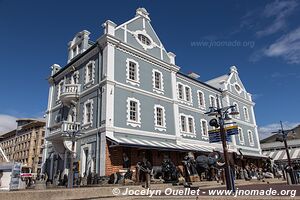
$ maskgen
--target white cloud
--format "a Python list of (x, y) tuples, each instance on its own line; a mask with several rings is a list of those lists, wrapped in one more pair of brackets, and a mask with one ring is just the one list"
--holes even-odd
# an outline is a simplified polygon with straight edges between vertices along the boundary
[[(282, 128), (281, 127), (280, 123), (273, 123), (263, 126), (259, 126), (258, 128), (258, 132), (260, 136), (260, 139), (263, 139), (273, 134), (272, 132), (275, 132)], [(283, 126), (284, 130), (289, 129), (291, 129), (295, 127), (300, 124), (300, 122), (289, 122), (285, 121), (287, 122), (283, 122)]]
[(262, 13), (262, 18), (273, 18), (272, 22), (267, 26), (263, 29), (256, 32), (256, 35), (259, 37), (270, 35), (284, 29), (287, 25), (287, 17), (292, 14), (298, 5), (298, 2), (294, 0), (282, 1), (278, 0), (266, 5)]
[(276, 41), (267, 48), (264, 50), (264, 54), (269, 57), (283, 57), (288, 63), (295, 64), (299, 64), (300, 62), (300, 27), (298, 27), (298, 28), (283, 36)]
[(16, 120), (17, 118), (13, 116), (2, 114), (0, 114), (0, 134), (6, 133), (7, 132), (16, 128)]

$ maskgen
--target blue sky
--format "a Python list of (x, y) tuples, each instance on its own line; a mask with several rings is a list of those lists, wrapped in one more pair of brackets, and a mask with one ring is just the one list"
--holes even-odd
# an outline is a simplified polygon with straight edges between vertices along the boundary
[[(176, 63), (181, 67), (183, 72), (194, 71), (201, 75), (200, 79), (205, 81), (228, 72), (231, 65), (236, 65), (244, 84), (253, 96), (256, 103), (255, 107), (257, 122), (263, 133), (273, 129), (277, 129), (277, 124), (282, 119), (287, 127), (295, 126), (299, 122), (300, 82), (300, 2), (291, 0), (287, 1), (239, 1), (235, 0), (219, 1), (117, 1), (112, 0), (107, 2), (93, 1), (26, 1), (0, 0), (0, 25), (1, 29), (0, 40), (0, 65), (1, 69), (0, 90), (1, 94), (0, 103), (0, 131), (4, 131), (10, 128), (15, 117), (42, 117), (47, 105), (48, 91), (48, 84), (46, 80), (50, 73), (50, 66), (55, 63), (65, 66), (67, 59), (67, 44), (77, 32), (85, 29), (91, 31), (91, 40), (96, 40), (103, 32), (101, 24), (108, 19), (120, 24), (133, 17), (137, 7), (145, 7), (150, 14), (152, 24), (166, 49), (177, 54)], [(210, 46), (203, 46), (207, 42), (214, 45)]]

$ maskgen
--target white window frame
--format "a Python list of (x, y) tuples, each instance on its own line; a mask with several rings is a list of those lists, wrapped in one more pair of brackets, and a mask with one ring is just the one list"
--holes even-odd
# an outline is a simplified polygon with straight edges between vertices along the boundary
[[(209, 99), (210, 107), (218, 107), (217, 106), (217, 101), (215, 96), (211, 95), (209, 95)], [(215, 99), (214, 100), (214, 106), (212, 104), (212, 99), (211, 98)]]
[[(192, 103), (192, 90), (190, 86), (186, 85), (184, 87), (184, 93), (185, 101), (191, 103)], [(188, 92), (189, 100), (187, 100), (187, 97), (186, 88), (189, 88), (189, 94)]]
[[(196, 137), (195, 121), (193, 116), (184, 114), (182, 113), (179, 114), (180, 120), (180, 131), (183, 136)], [(185, 117), (185, 125), (186, 131), (184, 131), (182, 130), (182, 126), (181, 117)], [(193, 119), (192, 120), (192, 122), (193, 124), (192, 123), (193, 128), (192, 132), (190, 132), (189, 127), (189, 118)]]
[(237, 119), (240, 119), (240, 114), (239, 106), (237, 102), (233, 102), (233, 105), (236, 105), (236, 110), (237, 112), (238, 110), (239, 114), (233, 116)]
[(250, 120), (249, 111), (247, 107), (245, 106), (243, 106), (243, 110), (244, 116), (245, 121), (249, 122)]
[[(154, 69), (152, 71), (152, 79), (153, 91), (159, 94), (164, 94), (164, 88), (163, 79), (163, 75), (161, 71)], [(155, 85), (155, 73), (159, 73), (160, 75), (160, 88), (156, 88)]]
[[(182, 103), (192, 106), (193, 104), (192, 89), (189, 85), (183, 84), (181, 82), (177, 82), (177, 97), (178, 97), (177, 99)], [(179, 85), (183, 86), (182, 87), (182, 94), (183, 98), (179, 98)], [(186, 93), (186, 88), (189, 88), (189, 94), (190, 100), (188, 101), (187, 102)]]
[[(162, 131), (166, 131), (166, 119), (165, 108), (163, 106), (159, 105), (154, 105), (154, 118), (155, 130)], [(163, 121), (162, 120), (163, 124), (162, 125), (158, 125), (157, 122), (157, 108), (161, 108), (162, 110), (162, 119)]]
[[(138, 99), (130, 97), (128, 97), (127, 100), (127, 125), (129, 125), (133, 127), (141, 127), (141, 108), (140, 101)], [(130, 119), (130, 102), (133, 101), (137, 103), (137, 121), (134, 121)]]
[(240, 145), (244, 145), (245, 140), (244, 142), (244, 136), (243, 129), (239, 127), (238, 130), (238, 137)]
[(75, 71), (72, 75), (71, 78), (71, 82), (70, 80), (71, 84), (79, 84), (79, 71)]
[[(250, 130), (247, 131), (248, 135), (248, 138), (250, 146), (254, 146), (254, 136), (252, 131)], [(250, 134), (251, 136), (252, 142), (250, 139)]]
[[(93, 99), (88, 99), (88, 100), (84, 102), (83, 109), (84, 113), (83, 111), (83, 119), (82, 123), (83, 125), (81, 126), (85, 129), (92, 126), (93, 122)], [(91, 115), (89, 123), (88, 120), (87, 122), (86, 115), (87, 111), (86, 106), (88, 104), (90, 104), (90, 115)]]
[[(208, 130), (208, 124), (207, 120), (203, 119), (200, 120), (201, 132), (202, 138), (208, 139), (207, 138), (209, 137)], [(207, 133), (205, 134), (203, 131), (203, 122), (205, 122), (206, 126)]]
[[(91, 60), (93, 61), (89, 61), (86, 65), (85, 68), (85, 72), (84, 85), (86, 88), (89, 87), (94, 84), (95, 76), (95, 61)], [(88, 68), (91, 64), (92, 68), (92, 80), (89, 80)]]
[[(198, 102), (198, 104), (199, 108), (204, 109), (206, 108), (205, 97), (204, 92), (200, 90), (197, 90)], [(202, 101), (203, 99), (203, 105), (200, 104), (200, 97), (199, 93), (201, 93), (203, 98)]]
[(58, 83), (57, 88), (57, 101), (61, 100), (60, 99), (60, 97), (62, 93), (61, 91), (63, 91), (64, 83), (65, 85), (64, 80), (62, 80)]
[[(139, 68), (139, 63), (136, 61), (130, 58), (127, 58), (126, 61), (126, 83), (130, 83), (132, 85), (136, 86), (140, 86)], [(129, 66), (130, 62), (134, 63), (136, 68), (135, 70), (136, 74), (136, 80), (133, 80), (129, 78)]]

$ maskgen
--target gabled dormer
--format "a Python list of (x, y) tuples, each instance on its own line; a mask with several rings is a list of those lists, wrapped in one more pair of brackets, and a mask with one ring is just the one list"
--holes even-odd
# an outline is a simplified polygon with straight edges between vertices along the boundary
[(90, 32), (86, 30), (84, 30), (76, 34), (72, 41), (71, 40), (68, 44), (68, 63), (74, 58), (78, 55), (82, 53), (86, 50), (87, 50), (90, 45), (89, 42), (89, 38)]
[(151, 22), (149, 14), (145, 8), (137, 8), (135, 17), (120, 25), (115, 28), (115, 37), (121, 41), (139, 50), (148, 54), (164, 61), (165, 62), (175, 65), (175, 54), (171, 53), (172, 52), (167, 52), (159, 38), (153, 28), (150, 22)]
[(208, 84), (221, 90), (229, 92), (236, 96), (238, 96), (247, 100), (252, 101), (251, 96), (251, 94), (247, 92), (238, 74), (238, 70), (237, 70), (236, 66), (231, 66), (230, 69), (230, 73), (221, 76), (210, 80), (206, 82)]

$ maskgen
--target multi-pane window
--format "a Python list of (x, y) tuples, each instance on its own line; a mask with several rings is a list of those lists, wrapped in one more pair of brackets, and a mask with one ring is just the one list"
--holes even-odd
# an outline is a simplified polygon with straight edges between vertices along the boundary
[(190, 133), (194, 133), (194, 121), (192, 117), (188, 117), (188, 125), (189, 131)]
[(253, 132), (249, 130), (248, 131), (248, 136), (250, 145), (254, 145), (254, 143)]
[(91, 121), (91, 103), (87, 103), (85, 106), (85, 123), (90, 123)]
[(90, 82), (92, 79), (93, 72), (93, 68), (92, 64), (89, 64), (87, 67), (87, 82)]
[(200, 91), (198, 91), (198, 97), (199, 103), (199, 107), (204, 108), (205, 106), (204, 93)]
[(163, 110), (163, 108), (159, 107), (158, 107), (156, 109), (156, 125), (160, 126), (164, 126)]
[(249, 115), (248, 110), (245, 106), (243, 110), (244, 110), (244, 117), (246, 121), (249, 121)]
[(95, 61), (91, 61), (86, 65), (85, 70), (85, 84), (88, 84), (87, 88), (89, 85), (90, 87), (92, 83), (93, 85), (94, 79), (94, 75)]
[(216, 107), (216, 102), (215, 97), (211, 96), (210, 97), (210, 106), (212, 107)]
[(189, 87), (185, 87), (185, 89), (186, 101), (190, 101), (191, 99), (190, 92), (190, 88)]
[(242, 144), (244, 143), (244, 139), (243, 132), (241, 128), (238, 128), (238, 137), (241, 145)]
[(207, 121), (203, 120), (201, 121), (202, 135), (204, 136), (208, 136), (208, 130)]
[(179, 84), (178, 85), (178, 91), (179, 99), (183, 99), (183, 85)]
[(134, 81), (138, 80), (135, 78), (137, 77), (136, 74), (136, 63), (129, 61), (129, 79)]
[(186, 132), (186, 117), (185, 116), (181, 116), (181, 131)]
[(157, 89), (161, 89), (161, 73), (160, 73), (156, 71), (154, 72), (155, 84), (155, 88)]
[[(237, 112), (239, 112), (239, 108), (237, 103), (233, 103), (233, 105), (234, 105)], [(234, 115), (235, 117), (235, 118), (239, 119), (240, 118), (240, 114)]]
[(128, 118), (132, 121), (137, 121), (138, 117), (137, 116), (137, 108), (138, 110), (137, 106), (137, 102), (133, 101), (130, 101), (130, 116), (129, 114), (130, 118)]
[(150, 39), (144, 35), (142, 34), (138, 34), (138, 38), (141, 42), (142, 43), (149, 46), (151, 43)]

